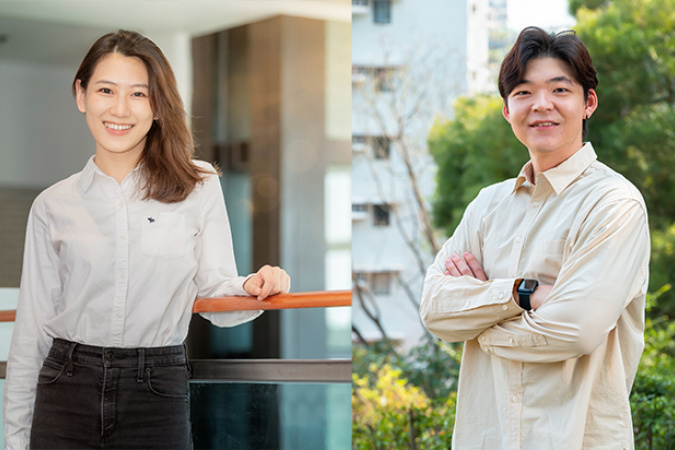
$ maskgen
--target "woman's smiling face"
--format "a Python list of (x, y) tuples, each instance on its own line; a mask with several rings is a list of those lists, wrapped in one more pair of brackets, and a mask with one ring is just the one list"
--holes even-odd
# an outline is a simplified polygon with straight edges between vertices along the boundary
[(154, 116), (149, 100), (149, 79), (147, 70), (143, 62), (138, 58), (124, 56), (117, 53), (113, 53), (99, 60), (85, 90), (80, 84), (79, 79), (76, 86), (78, 109), (85, 114), (88, 126), (96, 142), (96, 154), (101, 157), (122, 156), (133, 158), (138, 162), (144, 149), (147, 135), (152, 125)]

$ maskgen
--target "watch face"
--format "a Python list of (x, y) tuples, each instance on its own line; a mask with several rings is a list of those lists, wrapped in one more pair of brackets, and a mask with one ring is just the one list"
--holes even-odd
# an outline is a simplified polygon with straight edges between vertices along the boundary
[(531, 292), (537, 287), (538, 283), (536, 280), (526, 279), (524, 279), (520, 286), (520, 290), (527, 291)]

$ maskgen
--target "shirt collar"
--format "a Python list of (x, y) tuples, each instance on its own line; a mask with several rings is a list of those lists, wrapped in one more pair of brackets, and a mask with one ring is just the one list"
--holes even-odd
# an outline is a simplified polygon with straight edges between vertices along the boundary
[(100, 172), (100, 170), (94, 162), (94, 156), (91, 156), (87, 162), (80, 176), (79, 185), (83, 192), (87, 192), (92, 183), (94, 175), (97, 171)]
[[(591, 143), (587, 142), (584, 146), (561, 164), (540, 174), (545, 177), (558, 196), (564, 190), (588, 168), (591, 164), (597, 160), (597, 156)], [(530, 160), (521, 170), (514, 187), (513, 192), (517, 191), (526, 181), (530, 184), (534, 186), (532, 163)]]
[[(91, 156), (82, 171), (80, 176), (79, 185), (83, 192), (87, 192), (92, 185), (95, 175), (112, 179), (112, 178), (107, 175), (98, 167), (94, 161), (95, 156)], [(142, 164), (140, 162), (125, 179), (124, 184), (128, 181), (136, 181)]]

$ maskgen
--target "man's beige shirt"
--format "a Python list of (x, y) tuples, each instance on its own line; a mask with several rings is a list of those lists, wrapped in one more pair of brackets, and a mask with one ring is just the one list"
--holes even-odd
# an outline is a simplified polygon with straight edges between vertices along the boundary
[[(518, 177), (484, 189), (468, 207), (452, 238), (447, 241), (426, 274), (420, 313), (426, 328), (447, 342), (465, 342), (458, 387), (457, 418), (454, 432), (453, 449), (633, 449), (633, 439), (629, 395), (643, 348), (644, 306), (648, 280), (649, 234), (645, 204), (638, 190), (626, 179), (598, 161), (594, 150), (589, 142), (564, 163), (533, 178), (531, 163), (526, 164)], [(513, 285), (518, 278), (530, 278), (553, 287), (544, 304), (535, 311), (523, 311), (513, 299)], [(455, 278), (445, 275), (444, 261), (452, 254), (472, 253), (482, 265), (489, 280), (485, 282), (465, 276)]]

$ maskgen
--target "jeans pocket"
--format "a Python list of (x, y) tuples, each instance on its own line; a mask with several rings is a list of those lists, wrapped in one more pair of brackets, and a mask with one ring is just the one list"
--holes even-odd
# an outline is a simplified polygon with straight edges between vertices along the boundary
[(187, 402), (188, 396), (188, 388), (187, 370), (185, 366), (162, 366), (158, 367), (150, 367), (146, 368), (147, 379), (148, 383), (148, 389), (154, 394), (167, 399), (182, 400)]
[(44, 361), (38, 377), (38, 384), (50, 384), (56, 382), (61, 376), (65, 370), (66, 362), (58, 360), (52, 357), (48, 356)]

